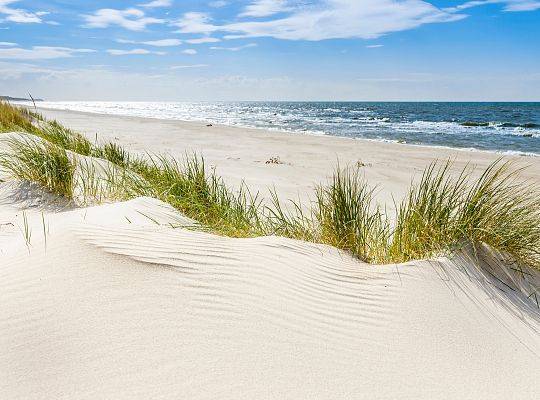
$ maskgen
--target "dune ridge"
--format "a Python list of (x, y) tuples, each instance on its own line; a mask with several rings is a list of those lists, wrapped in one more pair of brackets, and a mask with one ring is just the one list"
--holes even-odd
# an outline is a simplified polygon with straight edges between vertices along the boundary
[[(470, 263), (471, 252), (464, 251), (450, 258), (380, 266), (367, 265), (331, 247), (275, 237), (232, 239), (180, 227), (191, 222), (168, 205), (150, 197), (80, 209), (67, 209), (25, 187), (3, 183), (0, 189), (1, 219), (15, 221), (11, 231), (0, 237), (3, 267), (0, 272), (0, 348), (0, 397), (11, 399), (182, 398), (205, 399), (393, 398), (522, 399), (538, 397), (540, 310), (529, 292), (539, 285), (536, 271), (515, 271), (496, 262), (496, 255), (481, 252), (482, 263)], [(20, 228), (23, 208), (33, 236), (28, 245)], [(28, 199), (18, 205), (11, 200), (24, 189)]]

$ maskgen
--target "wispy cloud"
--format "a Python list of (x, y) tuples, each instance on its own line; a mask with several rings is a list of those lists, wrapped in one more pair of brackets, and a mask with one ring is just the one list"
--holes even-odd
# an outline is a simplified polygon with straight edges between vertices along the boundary
[(216, 46), (210, 47), (210, 49), (215, 50), (222, 50), (235, 52), (248, 48), (258, 47), (256, 43), (250, 43), (245, 45), (234, 47), (226, 47)]
[(185, 54), (189, 55), (193, 55), (197, 54), (197, 51), (194, 49), (185, 49), (187, 50), (183, 50), (182, 53)]
[(141, 31), (146, 29), (147, 25), (154, 24), (160, 24), (166, 22), (162, 19), (147, 17), (143, 11), (132, 8), (123, 10), (111, 9), (101, 9), (90, 15), (82, 15), (86, 22), (86, 27), (93, 28), (105, 28), (114, 25), (116, 25), (132, 31)]
[(134, 55), (151, 55), (149, 54), (158, 55), (163, 55), (167, 54), (164, 52), (154, 51), (150, 51), (146, 49), (143, 49), (138, 48), (134, 49), (127, 50), (115, 49), (110, 49), (106, 50), (108, 54), (115, 56)]
[(142, 7), (149, 8), (153, 8), (168, 7), (172, 5), (172, 0), (155, 0), (147, 3), (140, 4), (139, 6)]
[(476, 7), (488, 5), (493, 4), (499, 4), (503, 5), (503, 11), (510, 12), (517, 12), (532, 11), (540, 9), (540, 0), (471, 0), (456, 6), (450, 7), (443, 9), (450, 12), (460, 11)]
[(385, 45), (379, 44), (375, 44), (373, 45), (367, 45), (366, 48), (380, 48), (384, 46)]
[(514, 12), (533, 11), (540, 9), (540, 1), (522, 0), (517, 0), (513, 1), (507, 1), (505, 6), (504, 11), (510, 12)]
[[(195, 33), (209, 35), (215, 31), (227, 32), (226, 38), (269, 37), (288, 40), (307, 40), (314, 41), (343, 38), (376, 38), (388, 33), (412, 29), (425, 24), (456, 21), (467, 17), (458, 13), (443, 10), (424, 0), (319, 0), (308, 4), (301, 2), (279, 3), (282, 11), (287, 11), (285, 16), (262, 21), (257, 19), (220, 25), (214, 23), (208, 14), (197, 12), (186, 13), (182, 18), (174, 23), (184, 33)], [(242, 15), (258, 16), (277, 9), (276, 2), (272, 3), (275, 8), (261, 8), (270, 3), (254, 2), (250, 6), (261, 6), (260, 8), (244, 10)]]
[(4, 15), (4, 17), (0, 19), (0, 23), (3, 19), (5, 21), (17, 23), (41, 23), (43, 22), (41, 17), (48, 14), (47, 12), (32, 12), (22, 9), (14, 8), (9, 5), (17, 3), (21, 0), (0, 0), (0, 15)]
[(94, 53), (96, 50), (88, 49), (78, 49), (63, 47), (35, 46), (30, 49), (20, 48), (21, 47), (0, 48), (0, 59), (29, 60), (49, 59), (66, 58), (72, 57), (77, 54), (84, 53)]
[(220, 40), (222, 39), (211, 37), (201, 37), (203, 38), (198, 38), (185, 40), (186, 43), (195, 44), (215, 43), (222, 41)]
[(198, 68), (205, 68), (209, 66), (208, 64), (194, 64), (190, 65), (179, 65), (171, 66), (170, 69), (173, 70), (187, 69)]
[(227, 1), (221, 0), (217, 0), (215, 1), (211, 1), (209, 4), (209, 6), (215, 8), (219, 8), (227, 6), (230, 3)]
[(127, 44), (141, 44), (149, 46), (160, 47), (168, 47), (177, 46), (183, 43), (182, 42), (182, 41), (178, 39), (165, 39), (149, 41), (138, 41), (122, 39), (116, 39), (117, 44), (118, 43)]
[(9, 42), (0, 42), (0, 46), (7, 47), (13, 47), (17, 46), (17, 43)]
[(249, 4), (240, 15), (242, 17), (250, 16), (251, 17), (264, 17), (273, 15), (281, 12), (290, 11), (291, 9), (288, 4), (288, 0), (257, 0)]
[(216, 26), (211, 23), (211, 18), (207, 13), (197, 12), (189, 12), (182, 15), (184, 16), (171, 24), (180, 28), (178, 32), (183, 33), (203, 34), (208, 35), (215, 31), (224, 30), (223, 27)]

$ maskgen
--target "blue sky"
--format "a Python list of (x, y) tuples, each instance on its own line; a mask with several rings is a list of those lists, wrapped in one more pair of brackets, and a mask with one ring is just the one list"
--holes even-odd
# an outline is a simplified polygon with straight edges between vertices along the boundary
[(431, 100), (540, 101), (540, 0), (465, 0), (461, 1), (409, 0), (146, 0), (135, 1), (0, 0), (0, 94), (22, 96), (28, 93), (51, 100), (131, 100), (135, 101), (216, 100)]

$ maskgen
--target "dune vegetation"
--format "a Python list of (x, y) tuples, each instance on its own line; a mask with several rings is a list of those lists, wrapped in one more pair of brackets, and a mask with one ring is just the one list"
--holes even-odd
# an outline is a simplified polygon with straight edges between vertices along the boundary
[[(0, 132), (27, 132), (44, 140), (40, 142), (22, 139), (10, 139), (0, 157), (0, 168), (16, 179), (31, 181), (56, 194), (70, 199), (73, 195), (74, 174), (79, 162), (67, 152), (104, 159), (116, 167), (100, 177), (85, 168), (89, 178), (85, 182), (93, 199), (107, 200), (107, 196), (96, 193), (103, 187), (114, 188), (114, 200), (145, 196), (155, 197), (171, 205), (200, 224), (201, 228), (217, 234), (235, 237), (248, 237), (276, 235), (330, 245), (345, 250), (368, 263), (394, 263), (445, 255), (465, 246), (488, 245), (519, 264), (540, 269), (540, 188), (537, 182), (524, 182), (520, 177), (520, 169), (502, 160), (495, 162), (478, 177), (473, 177), (473, 167), (468, 167), (457, 174), (451, 172), (451, 162), (435, 163), (427, 167), (418, 183), (412, 184), (405, 199), (390, 213), (375, 202), (373, 187), (368, 186), (356, 168), (337, 168), (330, 182), (317, 186), (312, 204), (293, 203), (284, 205), (272, 191), (269, 204), (243, 186), (238, 189), (229, 188), (214, 170), (208, 170), (201, 156), (187, 154), (180, 160), (164, 155), (134, 156), (116, 143), (93, 143), (84, 136), (64, 127), (56, 121), (46, 121), (39, 114), (1, 102), (0, 107)], [(105, 185), (89, 183), (96, 179), (106, 180)]]

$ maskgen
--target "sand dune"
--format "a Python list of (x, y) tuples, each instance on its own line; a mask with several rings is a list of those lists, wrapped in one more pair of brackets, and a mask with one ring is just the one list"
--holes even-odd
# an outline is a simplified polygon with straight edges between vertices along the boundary
[[(530, 294), (539, 284), (538, 274), (523, 274), (498, 265), (487, 253), (481, 256), (488, 262), (477, 269), (466, 252), (449, 259), (382, 266), (365, 265), (333, 248), (281, 238), (231, 239), (183, 228), (189, 221), (166, 204), (147, 198), (81, 209), (69, 209), (28, 186), (3, 183), (0, 189), (0, 223), (13, 223), (0, 227), (0, 399), (347, 399), (530, 399), (539, 397), (540, 310)], [(24, 238), (23, 209), (31, 235), (30, 243)]]

